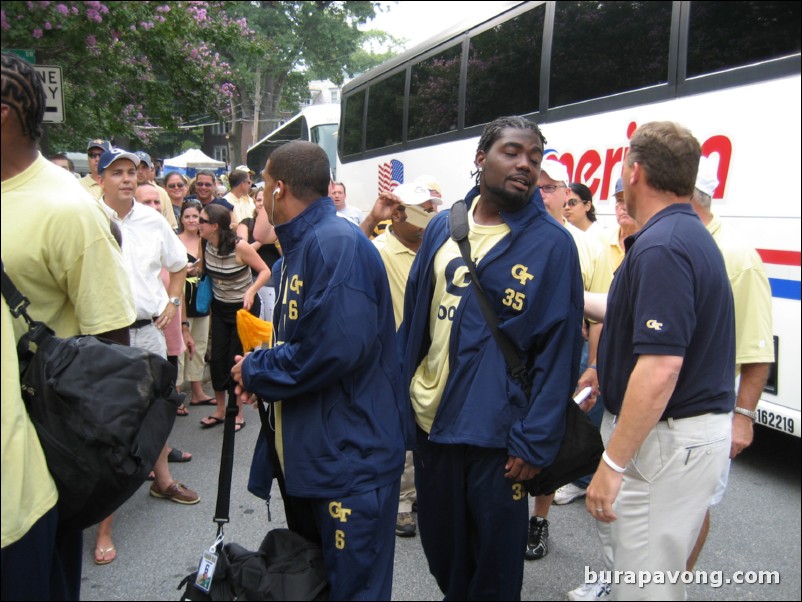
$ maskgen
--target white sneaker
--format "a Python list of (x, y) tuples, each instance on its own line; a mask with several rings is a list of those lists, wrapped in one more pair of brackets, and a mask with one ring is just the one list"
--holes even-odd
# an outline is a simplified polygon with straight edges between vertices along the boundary
[(597, 581), (599, 582), (587, 583), (567, 593), (568, 599), (574, 601), (595, 601), (599, 602), (609, 600), (611, 592), (611, 585), (603, 581)]
[(586, 489), (577, 486), (573, 484), (568, 484), (556, 490), (553, 502), (556, 505), (564, 505), (586, 495)]

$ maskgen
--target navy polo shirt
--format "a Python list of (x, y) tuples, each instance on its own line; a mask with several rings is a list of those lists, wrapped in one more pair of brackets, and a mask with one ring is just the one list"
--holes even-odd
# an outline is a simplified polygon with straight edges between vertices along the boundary
[(640, 354), (680, 356), (684, 358), (677, 385), (662, 418), (680, 418), (709, 413), (726, 413), (733, 410), (735, 398), (735, 336), (733, 300), (723, 258), (714, 240), (687, 202), (669, 206), (654, 215), (640, 231), (625, 240), (626, 256), (615, 276), (609, 293), (605, 324), (601, 338), (598, 364), (601, 390), (606, 408), (613, 414), (619, 414), (630, 375)]

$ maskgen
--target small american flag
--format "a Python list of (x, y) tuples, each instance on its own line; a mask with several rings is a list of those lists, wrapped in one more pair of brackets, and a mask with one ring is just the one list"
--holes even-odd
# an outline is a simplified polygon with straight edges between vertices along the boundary
[(378, 165), (378, 189), (379, 193), (393, 190), (399, 185), (404, 183), (404, 167), (403, 163), (394, 159), (389, 162)]

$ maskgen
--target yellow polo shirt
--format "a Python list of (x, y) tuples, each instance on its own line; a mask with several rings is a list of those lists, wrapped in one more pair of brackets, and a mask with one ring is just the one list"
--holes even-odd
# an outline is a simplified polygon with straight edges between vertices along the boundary
[(614, 273), (622, 263), (625, 256), (625, 250), (619, 244), (620, 226), (616, 225), (615, 227), (609, 230), (609, 235), (607, 241), (606, 248), (608, 260), (611, 270)]
[(716, 215), (707, 226), (722, 253), (734, 297), (736, 332), (736, 365), (739, 373), (741, 364), (760, 363), (771, 363), (775, 362), (772, 327), (772, 302), (770, 285), (761, 259), (755, 250), (742, 242), (744, 239), (735, 230), (724, 226)]
[(90, 174), (88, 174), (79, 180), (79, 182), (83, 187), (86, 190), (96, 199), (99, 200), (103, 194), (103, 190), (99, 183), (94, 180)]
[(584, 290), (595, 293), (608, 293), (613, 275), (603, 247), (594, 236), (590, 235), (569, 223), (563, 222), (566, 228), (572, 236), (577, 247)]
[(171, 200), (166, 190), (153, 182), (150, 183), (158, 190), (161, 204), (161, 213), (168, 222), (173, 230), (177, 230), (177, 223), (173, 209)]
[(392, 298), (396, 328), (400, 327), (403, 317), (405, 289), (416, 253), (401, 243), (392, 232), (391, 226), (386, 231), (371, 241), (379, 251), (387, 273)]

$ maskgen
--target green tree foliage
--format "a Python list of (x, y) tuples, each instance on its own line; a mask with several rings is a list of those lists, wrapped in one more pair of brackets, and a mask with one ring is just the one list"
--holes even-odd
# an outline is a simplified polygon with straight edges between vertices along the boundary
[[(295, 2), (264, 1), (235, 3), (232, 14), (246, 19), (250, 28), (257, 33), (258, 43), (247, 55), (231, 56), (237, 89), (234, 104), (237, 110), (236, 118), (259, 122), (256, 137), (262, 137), (275, 127), (283, 109), (297, 110), (297, 100), (306, 95), (305, 84), (312, 79), (329, 79), (338, 84), (343, 82), (344, 78), (372, 67), (389, 57), (398, 46), (398, 41), (386, 34), (360, 31), (357, 27), (373, 18), (380, 7), (380, 2), (341, 1)], [(361, 47), (366, 39), (381, 39), (390, 49), (380, 54), (366, 53)], [(238, 138), (241, 134), (234, 126), (233, 137)]]
[[(37, 64), (61, 66), (63, 75), (66, 123), (47, 127), (51, 148), (81, 148), (88, 137), (131, 139), (131, 146), (165, 147), (164, 143), (180, 144), (182, 137), (174, 134), (157, 141), (158, 131), (177, 132), (180, 127), (221, 122), (228, 123), (231, 162), (244, 163), (239, 154), (243, 120), (257, 120), (259, 137), (273, 129), (280, 114), (297, 110), (298, 103), (307, 96), (306, 85), (310, 79), (329, 79), (338, 83), (387, 59), (398, 46), (397, 40), (380, 32), (363, 32), (358, 29), (380, 10), (380, 2), (188, 1), (132, 2), (75, 1), (30, 2), (0, 2), (0, 25), (3, 48), (34, 49)], [(365, 38), (376, 40), (384, 52), (376, 54), (361, 50)]]
[(188, 122), (224, 118), (235, 90), (229, 65), (221, 56), (220, 47), (232, 53), (247, 52), (254, 38), (245, 20), (229, 18), (227, 2), (66, 2), (1, 2), (2, 48), (34, 49), (37, 63), (61, 66), (63, 74), (66, 123), (48, 128), (52, 148), (81, 147), (87, 137), (106, 137), (139, 138), (142, 143), (149, 142), (156, 126), (170, 130)]

